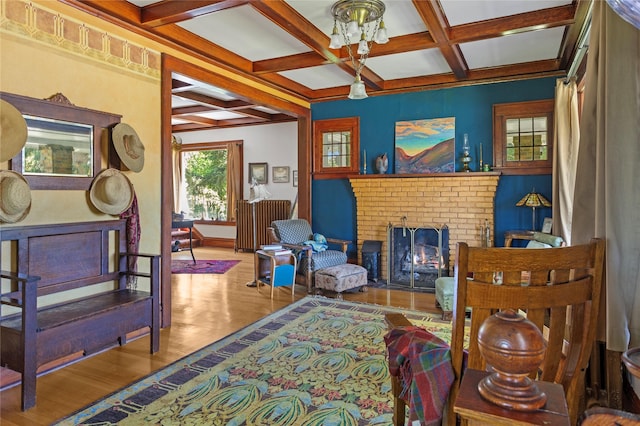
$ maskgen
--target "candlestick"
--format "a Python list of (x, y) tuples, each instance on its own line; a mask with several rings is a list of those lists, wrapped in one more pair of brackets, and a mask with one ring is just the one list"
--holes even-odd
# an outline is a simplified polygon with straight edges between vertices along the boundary
[(364, 162), (363, 169), (365, 175), (367, 172), (367, 165), (366, 152), (366, 148), (364, 151)]
[(483, 167), (483, 150), (482, 143), (480, 143), (479, 150), (479, 171), (482, 171)]

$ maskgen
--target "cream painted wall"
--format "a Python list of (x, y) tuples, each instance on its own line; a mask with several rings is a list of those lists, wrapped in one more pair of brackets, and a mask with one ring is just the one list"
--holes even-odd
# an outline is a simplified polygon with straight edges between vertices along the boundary
[[(298, 141), (297, 130), (297, 122), (248, 127), (179, 133), (183, 144), (243, 140), (244, 163), (243, 167), (244, 183), (243, 181), (244, 193), (243, 198), (248, 200), (250, 191), (248, 180), (248, 163), (264, 162), (268, 163), (268, 182), (266, 186), (271, 195), (271, 199), (288, 199), (293, 203), (297, 194), (297, 187), (293, 186), (292, 174), (297, 168)], [(236, 232), (235, 227), (196, 224), (197, 229), (206, 237), (235, 238)], [(288, 166), (290, 170), (290, 183), (272, 183), (272, 166)]]
[[(122, 115), (122, 121), (131, 125), (137, 132), (145, 146), (145, 165), (141, 173), (125, 172), (135, 187), (139, 206), (142, 231), (140, 246), (141, 251), (155, 253), (160, 252), (160, 147), (161, 124), (160, 105), (160, 80), (131, 73), (119, 67), (111, 66), (46, 45), (1, 32), (0, 66), (0, 90), (36, 98), (45, 98), (59, 92), (63, 94), (76, 106)], [(95, 210), (88, 200), (88, 191), (52, 191), (32, 191), (32, 204), (30, 214), (17, 225), (44, 224), (109, 219), (115, 218)], [(106, 157), (103, 153), (103, 167), (106, 167)]]

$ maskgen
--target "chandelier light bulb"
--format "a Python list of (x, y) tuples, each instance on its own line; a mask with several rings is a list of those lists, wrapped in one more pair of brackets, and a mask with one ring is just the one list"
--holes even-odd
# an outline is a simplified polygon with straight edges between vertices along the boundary
[(362, 33), (360, 41), (358, 45), (357, 54), (362, 55), (368, 54), (369, 52), (369, 47), (367, 42), (365, 38), (364, 31), (362, 31)]
[(347, 26), (346, 32), (347, 36), (351, 37), (357, 35), (359, 31), (359, 27), (357, 21), (350, 21)]
[(388, 43), (389, 39), (387, 35), (387, 31), (383, 20), (381, 20), (376, 36), (375, 40), (377, 44), (383, 44)]
[(363, 99), (368, 97), (366, 92), (364, 83), (360, 80), (360, 75), (358, 74), (353, 82), (350, 87), (350, 92), (348, 96), (349, 99)]
[(337, 24), (334, 21), (334, 27), (331, 36), (329, 48), (334, 49), (340, 49), (342, 46), (342, 41), (338, 32)]

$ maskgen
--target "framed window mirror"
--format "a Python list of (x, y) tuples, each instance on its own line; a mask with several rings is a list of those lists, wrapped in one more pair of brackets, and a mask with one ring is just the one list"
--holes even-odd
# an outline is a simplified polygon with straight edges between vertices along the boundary
[(47, 99), (37, 99), (9, 93), (0, 92), (0, 97), (20, 111), (27, 122), (28, 133), (26, 145), (17, 155), (10, 160), (10, 168), (24, 176), (32, 190), (58, 189), (77, 190), (88, 190), (93, 179), (102, 168), (101, 150), (101, 141), (107, 134), (107, 128), (120, 122), (121, 116), (74, 106), (63, 94), (57, 94)]

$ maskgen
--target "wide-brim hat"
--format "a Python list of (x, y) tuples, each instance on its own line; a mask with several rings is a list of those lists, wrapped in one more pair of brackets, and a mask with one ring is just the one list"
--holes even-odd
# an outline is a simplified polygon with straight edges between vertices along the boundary
[(4, 100), (0, 100), (0, 162), (4, 162), (12, 158), (22, 150), (27, 140), (27, 124), (21, 113), (11, 104)]
[(132, 204), (134, 197), (134, 189), (132, 184), (126, 176), (117, 169), (110, 168), (102, 171), (97, 175), (92, 182), (90, 190), (90, 200), (97, 209), (104, 213), (114, 215), (118, 215), (127, 210)]
[(25, 178), (20, 174), (13, 171), (0, 170), (0, 221), (7, 223), (14, 223), (23, 219), (28, 215), (31, 205), (31, 194), (29, 185)]
[(122, 163), (130, 170), (134, 172), (140, 172), (144, 165), (144, 146), (136, 132), (131, 126), (125, 123), (119, 123), (113, 128), (112, 135), (112, 140), (116, 151)]

